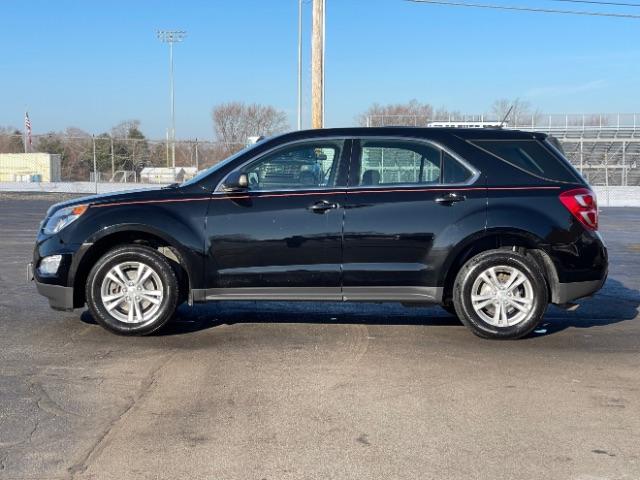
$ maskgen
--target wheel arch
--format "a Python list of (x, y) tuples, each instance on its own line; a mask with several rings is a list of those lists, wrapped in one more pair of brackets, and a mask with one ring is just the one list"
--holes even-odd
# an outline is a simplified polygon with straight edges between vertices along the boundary
[(191, 290), (192, 280), (194, 273), (184, 251), (175, 240), (165, 234), (145, 225), (124, 225), (107, 229), (92, 237), (83, 245), (78, 259), (71, 272), (74, 297), (74, 308), (82, 307), (86, 302), (84, 285), (93, 266), (105, 253), (119, 246), (129, 244), (145, 245), (157, 250), (169, 259), (179, 279), (181, 290), (188, 294)]
[(456, 275), (465, 263), (474, 256), (485, 251), (495, 249), (516, 249), (531, 256), (541, 268), (549, 291), (549, 297), (553, 303), (557, 299), (558, 277), (556, 269), (551, 258), (545, 249), (543, 241), (536, 235), (524, 230), (508, 228), (495, 228), (471, 235), (458, 244), (457, 248), (449, 254), (445, 262), (441, 282), (443, 289), (442, 303), (448, 304), (451, 298)]

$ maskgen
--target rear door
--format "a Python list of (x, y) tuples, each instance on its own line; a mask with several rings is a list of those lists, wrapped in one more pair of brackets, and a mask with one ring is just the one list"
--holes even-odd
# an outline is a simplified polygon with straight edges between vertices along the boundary
[(346, 299), (371, 299), (409, 301), (439, 301), (442, 293), (440, 277), (445, 259), (456, 243), (468, 233), (483, 230), (486, 217), (486, 188), (478, 182), (480, 173), (452, 152), (433, 142), (417, 139), (387, 138), (362, 138), (354, 141), (352, 161), (345, 205), (343, 272), (343, 294)]

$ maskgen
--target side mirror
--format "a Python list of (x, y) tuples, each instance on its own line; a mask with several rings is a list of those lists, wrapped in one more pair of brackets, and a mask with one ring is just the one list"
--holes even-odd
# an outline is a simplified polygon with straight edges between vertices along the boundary
[(224, 182), (222, 186), (224, 191), (230, 192), (234, 192), (243, 191), (247, 190), (249, 186), (249, 181), (248, 177), (246, 173), (237, 172), (233, 172), (228, 175)]

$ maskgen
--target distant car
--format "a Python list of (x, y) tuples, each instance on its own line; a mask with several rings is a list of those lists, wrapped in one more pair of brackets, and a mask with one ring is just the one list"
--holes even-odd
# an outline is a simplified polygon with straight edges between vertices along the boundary
[(509, 339), (525, 336), (538, 326), (549, 303), (564, 305), (598, 291), (607, 276), (607, 251), (598, 231), (597, 200), (589, 186), (544, 134), (494, 129), (404, 128), (354, 128), (295, 132), (262, 141), (180, 185), (169, 188), (101, 195), (61, 203), (50, 207), (37, 238), (33, 261), (36, 286), (55, 309), (71, 310), (87, 304), (94, 318), (107, 329), (120, 334), (150, 334), (170, 320), (178, 304), (222, 300), (274, 300), (400, 302), (407, 304), (440, 304), (481, 337)]

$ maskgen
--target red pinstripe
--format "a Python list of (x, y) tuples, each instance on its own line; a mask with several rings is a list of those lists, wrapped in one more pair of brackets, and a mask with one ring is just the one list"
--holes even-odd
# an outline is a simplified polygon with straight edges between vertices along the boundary
[(239, 200), (253, 198), (270, 198), (321, 195), (329, 195), (350, 194), (385, 193), (433, 192), (444, 191), (472, 191), (485, 190), (489, 191), (534, 190), (558, 190), (562, 187), (552, 186), (532, 186), (530, 187), (453, 187), (425, 188), (419, 189), (415, 188), (407, 189), (374, 189), (349, 191), (345, 190), (333, 191), (301, 192), (300, 193), (292, 192), (279, 194), (247, 195), (231, 195), (191, 198), (145, 200), (109, 203), (91, 205), (92, 208), (99, 208), (125, 205), (142, 204), (169, 203), (198, 201), (215, 200)]

